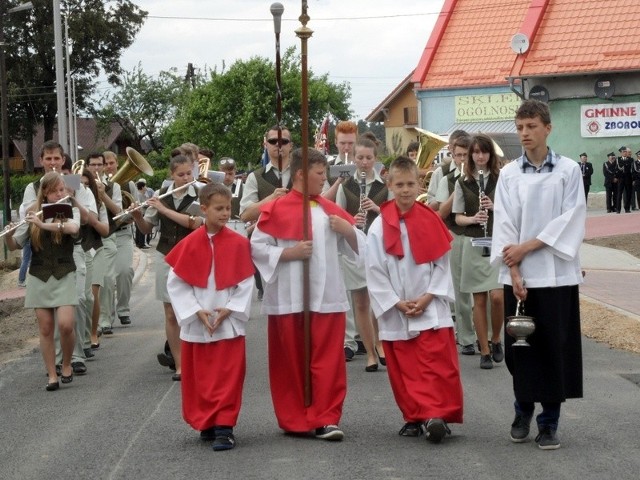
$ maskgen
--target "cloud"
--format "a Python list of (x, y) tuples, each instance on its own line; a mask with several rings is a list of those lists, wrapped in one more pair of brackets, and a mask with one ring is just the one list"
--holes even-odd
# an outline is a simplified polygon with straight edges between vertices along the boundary
[[(317, 74), (329, 73), (329, 80), (336, 83), (349, 82), (352, 88), (352, 108), (356, 118), (365, 118), (417, 64), (444, 0), (425, 0), (418, 2), (407, 0), (310, 0), (308, 4), (309, 26), (314, 32), (308, 43), (308, 66)], [(236, 60), (259, 56), (275, 59), (275, 38), (269, 2), (246, 0), (237, 1), (137, 0), (136, 4), (150, 14), (136, 38), (135, 42), (122, 56), (122, 67), (129, 71), (140, 61), (145, 72), (154, 75), (174, 67), (181, 73), (185, 73), (188, 62), (200, 67), (230, 65)], [(300, 42), (294, 32), (300, 25), (301, 2), (280, 1), (285, 7), (282, 24), (281, 53), (294, 44), (300, 52)]]

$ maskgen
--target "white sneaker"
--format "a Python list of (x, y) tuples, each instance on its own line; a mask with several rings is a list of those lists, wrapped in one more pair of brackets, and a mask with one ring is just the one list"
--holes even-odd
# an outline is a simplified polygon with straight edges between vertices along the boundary
[(23, 288), (27, 287), (26, 286), (26, 280), (24, 281), (18, 281), (17, 286)]
[(327, 425), (327, 426), (316, 428), (315, 433), (316, 438), (331, 441), (340, 441), (344, 438), (344, 434), (342, 430), (341, 431), (337, 425)]

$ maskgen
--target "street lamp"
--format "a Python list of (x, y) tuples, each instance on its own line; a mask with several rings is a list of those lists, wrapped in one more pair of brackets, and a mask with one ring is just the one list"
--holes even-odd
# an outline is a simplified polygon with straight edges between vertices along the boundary
[(10, 9), (6, 10), (6, 1), (0, 2), (0, 86), (1, 90), (0, 95), (1, 99), (0, 104), (1, 115), (2, 143), (3, 174), (4, 192), (4, 225), (10, 223), (11, 219), (10, 194), (10, 176), (9, 153), (8, 114), (8, 94), (5, 51), (4, 30), (4, 19), (5, 15), (33, 8), (32, 2), (27, 2)]

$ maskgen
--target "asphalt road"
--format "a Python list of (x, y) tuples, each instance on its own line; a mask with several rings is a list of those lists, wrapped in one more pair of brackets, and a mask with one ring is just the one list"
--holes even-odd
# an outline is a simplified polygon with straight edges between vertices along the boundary
[(460, 357), (465, 395), (465, 424), (451, 426), (453, 434), (440, 445), (431, 445), (422, 438), (407, 438), (396, 435), (403, 422), (393, 398), (384, 368), (375, 373), (364, 372), (364, 356), (347, 364), (349, 388), (341, 425), (347, 437), (340, 443), (286, 436), (278, 429), (270, 401), (266, 359), (266, 321), (259, 313), (259, 304), (256, 300), (247, 338), (248, 369), (241, 415), (236, 429), (237, 447), (229, 452), (213, 452), (181, 418), (180, 385), (170, 380), (170, 371), (158, 365), (155, 357), (162, 347), (164, 336), (162, 308), (153, 298), (152, 260), (133, 293), (132, 326), (114, 329), (115, 335), (102, 339), (96, 358), (88, 363), (89, 373), (56, 392), (45, 392), (45, 372), (38, 352), (8, 364), (0, 369), (0, 479), (209, 479), (411, 479), (421, 477), (469, 479), (600, 479), (604, 478), (635, 479), (640, 471), (640, 446), (638, 412), (640, 408), (640, 356), (614, 350), (584, 339), (585, 399), (568, 401), (563, 407), (559, 435), (563, 447), (556, 451), (540, 451), (533, 442), (515, 445), (509, 441), (508, 434), (513, 415), (510, 377), (503, 363), (490, 371), (479, 370), (479, 357)]

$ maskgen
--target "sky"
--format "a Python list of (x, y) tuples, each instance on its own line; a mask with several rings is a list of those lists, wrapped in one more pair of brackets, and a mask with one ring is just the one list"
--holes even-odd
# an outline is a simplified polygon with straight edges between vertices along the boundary
[[(416, 67), (443, 4), (445, 0), (308, 0), (309, 27), (314, 32), (308, 43), (308, 66), (317, 75), (328, 73), (330, 81), (336, 83), (349, 82), (352, 89), (351, 108), (354, 113), (354, 120), (363, 119)], [(140, 62), (144, 72), (150, 75), (175, 67), (179, 74), (185, 74), (188, 62), (197, 67), (217, 67), (221, 70), (223, 60), (228, 67), (237, 60), (259, 56), (275, 60), (275, 36), (269, 0), (134, 0), (134, 4), (147, 11), (149, 16), (139, 32), (133, 45), (125, 51), (121, 59), (122, 68), (129, 71)], [(300, 27), (301, 1), (281, 0), (284, 10), (280, 43), (281, 53), (294, 44), (300, 53), (300, 39), (295, 36), (295, 30)]]

